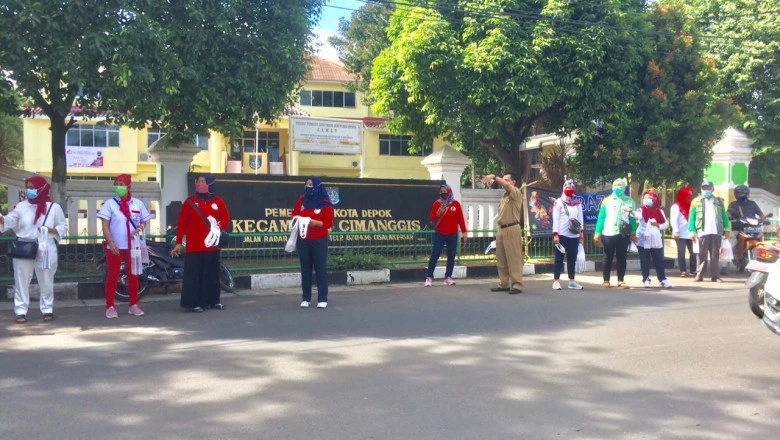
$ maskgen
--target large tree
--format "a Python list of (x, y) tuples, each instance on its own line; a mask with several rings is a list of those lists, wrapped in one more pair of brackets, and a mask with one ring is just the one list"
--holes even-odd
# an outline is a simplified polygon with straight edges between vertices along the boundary
[(528, 177), (530, 165), (519, 148), (542, 120), (546, 131), (564, 133), (590, 123), (624, 113), (636, 86), (635, 75), (648, 55), (643, 36), (649, 25), (642, 13), (643, 1), (574, 0), (566, 2), (540, 0), (493, 0), (481, 2), (433, 1), (408, 1), (415, 6), (397, 5), (387, 31), (392, 45), (376, 58), (372, 74), (371, 93), (376, 102), (374, 110), (389, 117), (389, 127), (396, 132), (414, 133), (416, 142), (428, 142), (436, 136), (454, 134), (462, 139), (475, 136), (478, 145), (500, 160), (504, 167)]
[(627, 112), (618, 119), (612, 118), (599, 121), (580, 130), (574, 159), (578, 177), (587, 182), (603, 182), (632, 173), (633, 180), (640, 182), (648, 181), (654, 184), (681, 182), (694, 185), (701, 181), (704, 168), (710, 164), (712, 146), (736, 115), (732, 107), (720, 97), (714, 60), (703, 56), (701, 29), (680, 6), (657, 5), (652, 13), (653, 31), (653, 50), (638, 75), (639, 87)]
[(180, 1), (138, 0), (9, 0), (0, 5), (0, 67), (9, 76), (5, 86), (28, 98), (51, 120), (53, 168), (52, 177), (59, 201), (64, 199), (66, 173), (65, 144), (66, 132), (75, 122), (67, 117), (75, 106), (87, 116), (99, 109), (111, 110), (114, 121), (136, 127), (150, 123), (176, 134), (171, 140), (176, 141), (211, 128), (229, 135), (262, 120), (274, 120), (293, 99), (291, 93), (303, 79), (307, 70), (307, 53), (311, 48), (311, 30), (324, 0), (200, 0)]

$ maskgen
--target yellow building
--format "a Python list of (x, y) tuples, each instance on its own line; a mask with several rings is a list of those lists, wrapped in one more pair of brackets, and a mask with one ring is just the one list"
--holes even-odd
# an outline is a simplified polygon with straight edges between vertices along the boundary
[[(297, 106), (287, 110), (287, 115), (271, 124), (245, 129), (241, 138), (232, 142), (220, 134), (213, 132), (196, 137), (195, 143), (202, 151), (193, 158), (191, 168), (193, 172), (310, 175), (337, 177), (397, 178), (428, 179), (430, 174), (419, 161), (443, 145), (443, 141), (439, 139), (418, 154), (410, 155), (406, 147), (412, 136), (393, 136), (385, 129), (385, 121), (372, 113), (369, 107), (363, 105), (361, 93), (350, 92), (343, 84), (351, 78), (339, 63), (314, 57), (311, 70), (300, 92)], [(68, 167), (67, 173), (70, 179), (109, 180), (121, 173), (131, 174), (134, 181), (156, 181), (157, 167), (147, 150), (150, 145), (166, 133), (151, 128), (138, 130), (124, 127), (107, 125), (100, 116), (86, 120), (74, 115), (77, 122), (68, 132), (66, 143)], [(323, 152), (292, 151), (290, 124), (291, 117), (330, 118), (360, 122), (362, 146), (359, 154), (338, 154)], [(46, 116), (38, 112), (24, 119), (24, 169), (49, 175), (52, 169), (50, 124)], [(261, 159), (259, 163), (254, 160), (257, 155)]]

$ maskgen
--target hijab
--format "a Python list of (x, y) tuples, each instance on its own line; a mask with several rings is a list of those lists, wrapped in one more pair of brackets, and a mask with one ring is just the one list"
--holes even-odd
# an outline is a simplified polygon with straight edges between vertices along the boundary
[(645, 222), (647, 222), (652, 219), (654, 219), (660, 224), (664, 223), (665, 221), (663, 214), (660, 207), (660, 199), (657, 193), (651, 190), (649, 190), (644, 192), (643, 199), (649, 197), (653, 203), (650, 207), (642, 205), (642, 215)]
[(47, 202), (51, 202), (50, 193), (50, 185), (44, 177), (35, 175), (25, 180), (25, 187), (29, 182), (37, 191), (37, 195), (35, 199), (28, 199), (29, 203), (37, 206), (34, 221), (35, 223), (40, 217), (46, 213), (47, 206)]
[(572, 196), (567, 196), (563, 191), (567, 185), (571, 186), (576, 194), (576, 186), (575, 182), (571, 178), (563, 183), (561, 199), (566, 205), (572, 206), (576, 206), (580, 204), (580, 202)]
[(692, 187), (684, 186), (677, 192), (676, 197), (677, 203), (679, 207), (681, 213), (687, 220), (691, 203), (690, 197), (693, 193)]
[(196, 180), (202, 176), (205, 180), (208, 187), (208, 193), (201, 193), (195, 192), (195, 198), (203, 200), (209, 200), (215, 197), (214, 193), (215, 189), (215, 185), (216, 179), (215, 175), (211, 174), (201, 174), (196, 177)]
[[(442, 188), (446, 189), (446, 190), (448, 194), (447, 203), (448, 205), (455, 201), (454, 195), (451, 186), (445, 183), (440, 186), (440, 190)], [(436, 200), (441, 201), (441, 197), (440, 197)]]
[(309, 180), (311, 180), (313, 185), (312, 187), (304, 187), (304, 194), (302, 197), (302, 202), (303, 208), (309, 210), (320, 209), (326, 206), (332, 206), (328, 195), (324, 185), (319, 177), (310, 177)]
[(120, 212), (129, 220), (131, 217), (129, 202), (132, 196), (130, 191), (131, 185), (131, 176), (127, 174), (123, 174), (116, 177), (113, 181), (123, 183), (127, 188), (127, 192), (125, 196), (119, 198)]

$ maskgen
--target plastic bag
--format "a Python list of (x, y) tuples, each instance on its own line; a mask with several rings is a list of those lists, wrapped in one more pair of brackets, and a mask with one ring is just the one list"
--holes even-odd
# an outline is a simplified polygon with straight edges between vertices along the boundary
[(582, 243), (580, 243), (578, 249), (575, 271), (578, 273), (583, 273), (586, 269), (586, 257), (584, 247)]
[(295, 216), (291, 221), (291, 232), (287, 242), (285, 246), (285, 251), (289, 253), (295, 252), (297, 243), (298, 233), (299, 235), (298, 229), (299, 217)]
[(309, 225), (311, 218), (307, 217), (298, 217), (298, 230), (300, 238), (304, 238), (305, 239), (307, 235)]
[(638, 249), (635, 243), (634, 242), (630, 242), (628, 250), (629, 253), (638, 253)]
[(145, 233), (141, 231), (140, 238), (140, 243), (139, 250), (140, 248), (141, 261), (143, 265), (147, 265), (150, 263), (149, 256), (149, 252), (145, 237)]
[(731, 244), (728, 239), (723, 239), (721, 244), (720, 253), (720, 259), (728, 261), (734, 258), (733, 254), (733, 250)]
[(692, 250), (693, 254), (699, 254), (699, 241), (698, 239), (694, 239), (693, 242)]
[(132, 246), (130, 252), (130, 274), (135, 275), (140, 275), (143, 271), (143, 265), (141, 256), (140, 243), (139, 237), (135, 236), (132, 240), (131, 244)]

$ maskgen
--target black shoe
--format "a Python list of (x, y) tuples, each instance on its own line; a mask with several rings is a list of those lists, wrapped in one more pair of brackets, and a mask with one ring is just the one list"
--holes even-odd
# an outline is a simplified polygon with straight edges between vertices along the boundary
[(517, 294), (523, 293), (521, 289), (512, 288), (511, 290), (510, 288), (508, 294), (512, 295)]
[(506, 287), (502, 287), (498, 286), (500, 287), (494, 287), (489, 290), (492, 292), (506, 292), (510, 291), (510, 288)]
[(15, 322), (21, 324), (27, 323), (27, 320), (26, 315), (17, 315), (15, 319)]
[(225, 306), (223, 304), (219, 303), (215, 304), (212, 304), (210, 307), (213, 309), (220, 310), (224, 310), (225, 308)]
[(714, 278), (712, 278), (712, 282), (716, 282), (721, 283), (724, 281), (720, 278), (716, 277)]
[(47, 313), (43, 314), (43, 321), (45, 322), (49, 322), (54, 320), (54, 314), (52, 313)]

